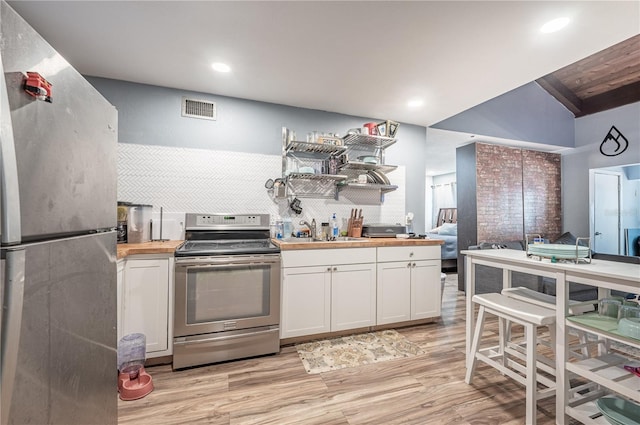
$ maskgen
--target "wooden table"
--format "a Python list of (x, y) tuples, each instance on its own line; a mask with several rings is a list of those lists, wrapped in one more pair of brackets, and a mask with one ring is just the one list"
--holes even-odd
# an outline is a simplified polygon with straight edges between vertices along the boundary
[[(488, 250), (466, 250), (461, 252), (465, 257), (466, 307), (466, 354), (468, 359), (475, 321), (475, 311), (472, 298), (475, 293), (475, 265), (481, 265), (503, 269), (503, 284), (505, 288), (511, 286), (511, 273), (515, 271), (555, 279), (556, 283), (556, 399), (556, 412), (565, 412), (569, 385), (566, 365), (568, 358), (566, 317), (568, 313), (568, 304), (569, 282), (583, 283), (597, 287), (599, 298), (606, 296), (611, 289), (625, 292), (640, 293), (640, 265), (593, 259), (591, 263), (551, 263), (549, 259), (538, 260), (537, 257), (527, 257), (524, 251), (505, 249), (492, 249)], [(556, 424), (565, 424), (565, 415), (557, 413)]]

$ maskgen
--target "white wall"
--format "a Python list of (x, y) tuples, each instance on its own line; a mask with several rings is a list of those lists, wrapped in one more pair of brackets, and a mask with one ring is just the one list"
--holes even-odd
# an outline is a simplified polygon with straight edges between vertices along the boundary
[[(380, 205), (377, 196), (368, 191), (355, 191), (351, 193), (343, 193), (340, 200), (301, 198), (302, 213), (298, 215), (290, 210), (287, 200), (273, 198), (272, 193), (264, 187), (265, 181), (281, 172), (281, 156), (261, 154), (121, 143), (118, 149), (118, 199), (154, 205), (155, 209), (163, 208), (168, 217), (176, 217), (178, 213), (267, 213), (276, 216), (292, 218), (295, 229), (303, 219), (309, 222), (315, 217), (318, 227), (322, 221), (327, 222), (335, 211), (344, 231), (351, 208), (361, 208), (366, 222), (404, 222), (405, 206), (404, 189), (386, 194), (384, 203)], [(405, 167), (400, 167), (388, 176), (392, 183), (404, 188)]]
[[(575, 119), (575, 129), (576, 139), (575, 148), (562, 154), (562, 180), (563, 230), (572, 232), (575, 236), (589, 236), (589, 169), (640, 163), (640, 102)], [(629, 147), (621, 154), (617, 156), (605, 156), (600, 151), (600, 147), (611, 126), (615, 126), (629, 141)]]
[[(139, 146), (121, 146), (121, 153), (132, 156), (128, 167), (119, 166), (119, 200), (153, 204), (157, 208), (162, 205), (190, 212), (244, 212), (247, 205), (254, 212), (275, 212), (284, 216), (288, 209), (284, 201), (273, 202), (268, 199), (264, 185), (265, 179), (280, 177), (282, 173), (279, 160), (282, 149), (281, 128), (285, 126), (296, 131), (299, 139), (304, 139), (306, 133), (313, 130), (345, 134), (349, 128), (360, 127), (371, 119), (254, 101), (92, 77), (86, 77), (119, 111), (119, 143)], [(402, 123), (397, 134), (398, 142), (386, 150), (386, 163), (400, 166), (388, 175), (391, 183), (400, 186), (397, 191), (386, 194), (384, 204), (372, 201), (373, 193), (355, 192), (350, 189), (341, 193), (340, 201), (306, 198), (302, 200), (305, 219), (315, 217), (318, 222), (327, 220), (332, 212), (347, 218), (351, 207), (362, 207), (366, 222), (404, 222), (405, 211), (415, 213), (416, 232), (423, 232), (425, 184), (424, 180), (426, 128)], [(212, 121), (180, 117), (180, 108), (182, 96), (217, 102), (218, 120)], [(134, 170), (137, 166), (154, 167), (144, 155), (153, 155), (155, 163), (172, 170), (171, 178), (160, 169)], [(242, 173), (240, 180), (215, 172), (221, 167)], [(179, 169), (194, 177), (180, 180)], [(208, 157), (209, 165), (199, 159)], [(180, 186), (170, 184), (181, 180)], [(157, 181), (169, 183), (162, 186)]]

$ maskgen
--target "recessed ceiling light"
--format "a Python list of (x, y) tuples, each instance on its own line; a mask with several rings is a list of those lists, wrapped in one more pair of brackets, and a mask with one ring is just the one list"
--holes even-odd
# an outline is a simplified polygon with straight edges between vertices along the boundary
[(420, 99), (413, 99), (408, 102), (408, 106), (412, 108), (416, 108), (422, 106), (424, 103), (424, 101)]
[(231, 72), (231, 68), (227, 64), (218, 62), (212, 64), (212, 67), (215, 71), (227, 73), (226, 72)]
[(544, 24), (539, 30), (543, 33), (552, 33), (560, 30), (566, 26), (571, 20), (567, 17), (562, 17), (550, 21)]

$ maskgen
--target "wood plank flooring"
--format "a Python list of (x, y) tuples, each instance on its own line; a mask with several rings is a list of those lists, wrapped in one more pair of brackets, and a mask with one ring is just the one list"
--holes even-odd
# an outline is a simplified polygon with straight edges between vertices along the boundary
[[(424, 355), (313, 375), (307, 374), (293, 346), (284, 346), (279, 354), (212, 365), (174, 372), (169, 365), (151, 367), (147, 370), (154, 378), (155, 390), (143, 399), (127, 402), (119, 401), (119, 424), (149, 424), (284, 425), (293, 424), (310, 425), (415, 424), (454, 424), (467, 425), (524, 424), (525, 388), (480, 362), (472, 385), (464, 384), (465, 312), (465, 295), (457, 290), (457, 276), (449, 273), (445, 287), (441, 319), (436, 323), (396, 329), (425, 350)], [(555, 424), (555, 399), (551, 398), (538, 404), (538, 425)], [(484, 333), (497, 335), (497, 324), (488, 322)]]

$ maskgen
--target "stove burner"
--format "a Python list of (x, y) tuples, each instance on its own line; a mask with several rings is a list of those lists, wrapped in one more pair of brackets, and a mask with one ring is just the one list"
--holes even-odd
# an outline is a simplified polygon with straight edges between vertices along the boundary
[(271, 243), (269, 231), (269, 215), (251, 214), (228, 215), (224, 214), (186, 214), (186, 221), (187, 225), (185, 237), (186, 241), (176, 252), (176, 257), (233, 255), (276, 254), (280, 252), (279, 248)]
[(255, 240), (189, 240), (180, 248), (176, 252), (177, 256), (221, 255), (277, 253), (280, 250), (268, 239), (257, 239)]

